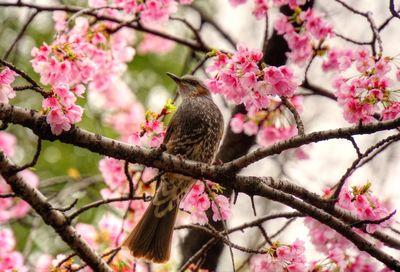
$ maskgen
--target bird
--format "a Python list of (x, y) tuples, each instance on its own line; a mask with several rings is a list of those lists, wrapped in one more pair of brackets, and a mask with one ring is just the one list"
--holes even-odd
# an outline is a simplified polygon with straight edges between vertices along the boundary
[[(224, 126), (223, 117), (217, 105), (213, 102), (210, 91), (200, 79), (192, 75), (187, 75), (179, 77), (171, 73), (167, 73), (177, 84), (182, 101), (169, 123), (162, 145), (167, 153), (186, 159), (206, 163), (213, 163), (223, 134)], [(177, 173), (167, 172), (161, 176), (158, 188), (146, 211), (133, 230), (127, 237), (122, 245), (128, 248), (135, 258), (141, 258), (154, 263), (163, 263), (169, 261), (174, 226), (181, 201), (195, 182), (194, 178)]]

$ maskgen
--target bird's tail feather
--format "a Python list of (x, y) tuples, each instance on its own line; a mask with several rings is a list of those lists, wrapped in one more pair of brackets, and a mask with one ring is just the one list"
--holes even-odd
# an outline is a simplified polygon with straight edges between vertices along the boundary
[(134, 257), (141, 258), (158, 263), (162, 263), (168, 261), (171, 249), (171, 243), (174, 225), (178, 209), (176, 204), (173, 209), (169, 211), (162, 217), (155, 217), (155, 210), (156, 206), (151, 202), (145, 213), (135, 228), (123, 243), (131, 252)]

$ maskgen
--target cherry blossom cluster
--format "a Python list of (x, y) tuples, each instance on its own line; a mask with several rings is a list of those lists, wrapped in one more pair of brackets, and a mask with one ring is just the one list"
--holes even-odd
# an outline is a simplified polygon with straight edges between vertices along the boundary
[[(400, 104), (398, 96), (398, 87), (392, 79), (394, 76), (389, 73), (396, 71), (397, 81), (400, 81), (400, 71), (397, 67), (395, 58), (387, 57), (382, 57), (375, 59), (367, 49), (363, 48), (354, 51), (346, 49), (340, 50), (333, 48), (327, 53), (327, 59), (323, 62), (322, 67), (325, 71), (339, 71), (341, 74), (333, 79), (333, 86), (336, 90), (335, 94), (339, 104), (343, 109), (343, 115), (346, 121), (353, 123), (370, 123), (377, 119), (386, 120), (394, 119), (400, 117)], [(346, 76), (342, 73), (351, 73), (355, 67), (356, 73), (349, 77)]]
[[(152, 148), (156, 148), (160, 146), (164, 139), (166, 128), (163, 122), (160, 121), (160, 114), (153, 112), (147, 112), (145, 120), (141, 125), (141, 130), (133, 133), (128, 139), (128, 142), (135, 145), (148, 147)], [(166, 114), (161, 113), (163, 117)], [(168, 114), (170, 113), (165, 113)]]
[[(133, 33), (127, 29), (123, 29), (111, 34), (112, 29), (117, 25), (110, 22), (93, 24), (85, 17), (76, 17), (73, 28), (68, 28), (68, 19), (65, 12), (55, 12), (54, 17), (57, 34), (56, 38), (51, 45), (44, 44), (37, 48), (32, 48), (32, 65), (35, 71), (40, 74), (41, 83), (51, 85), (52, 89), (49, 99), (43, 103), (44, 108), (51, 109), (47, 112), (53, 116), (47, 118), (54, 134), (59, 134), (63, 131), (70, 129), (71, 125), (80, 121), (83, 112), (81, 108), (75, 104), (74, 95), (81, 96), (85, 89), (82, 84), (88, 85), (90, 91), (95, 92), (111, 105), (117, 98), (119, 78), (126, 69), (126, 62), (130, 61), (134, 54), (134, 49), (129, 45), (132, 43)], [(125, 93), (126, 89), (122, 88), (121, 95)]]
[(10, 271), (27, 272), (28, 268), (24, 264), (24, 259), (23, 255), (19, 252), (15, 250), (16, 242), (14, 235), (11, 229), (7, 228), (1, 228), (0, 231), (0, 271)]
[(286, 271), (293, 272), (302, 272), (306, 271), (306, 259), (304, 254), (305, 250), (303, 241), (298, 239), (292, 244), (283, 244), (276, 242), (269, 248), (265, 250), (265, 254), (257, 254), (251, 258), (250, 266), (252, 271), (271, 271), (282, 272)]
[[(24, 264), (24, 258), (22, 254), (15, 250), (16, 242), (12, 229), (4, 227), (0, 227), (0, 271), (16, 271), (27, 272), (28, 268)], [(21, 199), (14, 197), (0, 197), (0, 226), (8, 222), (13, 219), (18, 219), (26, 216), (30, 209), (30, 205)], [(6, 132), (0, 131), (0, 151), (3, 152), (5, 156), (11, 157), (14, 155), (17, 141), (15, 136)], [(39, 182), (38, 177), (30, 170), (27, 169), (19, 172), (19, 176), (26, 182), (33, 186), (37, 186)], [(12, 189), (10, 187), (0, 174), (0, 195), (7, 195), (13, 193)]]
[[(265, 17), (271, 4), (274, 6), (279, 7), (283, 5), (289, 5), (290, 8), (293, 9), (305, 4), (308, 0), (271, 0), (273, 1), (265, 0), (254, 0), (254, 7), (252, 12), (254, 16), (258, 19), (261, 19)], [(246, 0), (229, 0), (230, 4), (234, 7), (244, 4), (248, 1)]]
[[(131, 229), (134, 223), (131, 221), (129, 217), (124, 220), (109, 214), (104, 214), (96, 226), (96, 227), (91, 224), (79, 223), (76, 225), (76, 229), (79, 234), (93, 249), (106, 252), (119, 246), (126, 237), (125, 236), (124, 228)], [(35, 272), (62, 271), (70, 271), (79, 267), (79, 264), (74, 262), (73, 258), (61, 263), (67, 256), (60, 254), (54, 258), (48, 255), (42, 255), (39, 259)], [(120, 250), (114, 258), (112, 263), (110, 265), (113, 271), (147, 271), (142, 263), (134, 262), (127, 250)], [(83, 271), (89, 272), (93, 271), (89, 268), (85, 268)]]
[(216, 71), (215, 75), (206, 82), (211, 92), (221, 94), (228, 100), (236, 104), (244, 103), (247, 109), (252, 111), (256, 111), (269, 106), (271, 97), (278, 96), (292, 96), (299, 84), (290, 68), (286, 66), (276, 67), (272, 66), (264, 67), (265, 65), (261, 63), (263, 56), (262, 51), (255, 49), (250, 49), (240, 44), (234, 54), (229, 54), (218, 51), (211, 52), (210, 55), (214, 55), (213, 60), (213, 64), (207, 68), (207, 72), (211, 73)]
[(46, 114), (46, 120), (49, 125), (50, 123), (51, 130), (54, 135), (60, 135), (64, 131), (70, 130), (72, 124), (80, 122), (83, 113), (83, 109), (79, 106), (75, 104), (76, 100), (76, 96), (81, 96), (85, 89), (83, 85), (79, 84), (72, 88), (65, 84), (58, 84), (53, 88), (49, 98), (43, 99), (42, 106)]
[[(18, 198), (6, 197), (8, 198), (0, 198), (0, 224), (4, 224), (10, 220), (13, 219), (23, 218), (28, 213), (30, 209), (30, 205), (26, 202)], [(15, 136), (6, 132), (0, 132), (0, 151), (4, 153), (5, 156), (11, 157), (14, 155), (16, 146), (16, 140)], [(39, 184), (39, 180), (36, 174), (27, 169), (20, 172), (19, 174), (24, 180), (26, 182), (35, 187)], [(3, 195), (11, 194), (13, 192), (11, 188), (0, 175), (0, 194)]]
[[(294, 122), (289, 123), (287, 116), (291, 115), (282, 103), (280, 99), (271, 98), (269, 108), (255, 112), (249, 112), (246, 114), (237, 113), (230, 121), (230, 128), (235, 133), (244, 133), (249, 136), (256, 135), (256, 140), (259, 145), (268, 146), (276, 142), (289, 139), (297, 134), (297, 128), (294, 124)], [(289, 101), (300, 114), (302, 111), (302, 98), (299, 96), (292, 96)], [(306, 159), (309, 157), (304, 150), (304, 148), (297, 148), (294, 150), (297, 158), (302, 159)]]
[(305, 11), (296, 10), (294, 14), (290, 17), (280, 14), (274, 26), (278, 34), (283, 35), (288, 44), (289, 49), (291, 50), (288, 54), (289, 59), (293, 62), (300, 65), (306, 62), (315, 54), (321, 53), (325, 51), (323, 44), (324, 40), (334, 35), (333, 32), (332, 26), (325, 21), (323, 19), (316, 11), (311, 8)]
[[(352, 243), (332, 229), (320, 223), (314, 219), (307, 217), (305, 223), (309, 230), (309, 235), (312, 243), (319, 252), (326, 254), (327, 258), (320, 261), (316, 261), (312, 262), (312, 267), (318, 271), (357, 271), (361, 267), (366, 268), (362, 271), (379, 271), (377, 263), (367, 254), (360, 252)], [(369, 182), (361, 186), (354, 186), (350, 188), (346, 185), (342, 190), (338, 199), (337, 206), (346, 210), (361, 220), (379, 221), (389, 215), (389, 211), (376, 197), (372, 195), (371, 189), (371, 185)], [(393, 220), (390, 217), (382, 222), (374, 224), (366, 224), (366, 231), (371, 234), (380, 228), (389, 226)], [(324, 190), (324, 197), (329, 198), (333, 192), (332, 188)], [(359, 234), (364, 235), (359, 229), (355, 229)]]
[(207, 192), (204, 183), (201, 181), (197, 181), (192, 187), (181, 203), (180, 208), (190, 213), (192, 223), (203, 225), (209, 222), (206, 213), (207, 210), (211, 207), (213, 213), (212, 217), (214, 221), (225, 220), (229, 218), (231, 214), (230, 205), (229, 199), (224, 196), (219, 194), (222, 189), (218, 184), (208, 181), (206, 181), (208, 186), (212, 192)]
[(144, 54), (155, 53), (160, 55), (169, 53), (170, 52), (175, 48), (176, 44), (176, 43), (170, 40), (167, 40), (158, 36), (146, 33), (144, 35), (143, 33), (143, 38), (140, 42), (137, 49), (139, 54)]
[(349, 256), (345, 254), (341, 249), (332, 249), (329, 253), (325, 259), (318, 261), (314, 261), (310, 262), (310, 271), (323, 272), (335, 271), (356, 272), (362, 271), (369, 272), (390, 272), (393, 271), (386, 267), (383, 268), (378, 265), (367, 253), (356, 250), (358, 249), (353, 249), (356, 254), (355, 256)]
[[(388, 207), (372, 194), (371, 187), (371, 183), (367, 182), (364, 186), (352, 186), (351, 189), (347, 188), (343, 188), (339, 196), (338, 202), (338, 206), (349, 211), (361, 220), (376, 221), (380, 220), (386, 217), (390, 214)], [(378, 224), (366, 224), (366, 231), (369, 233), (373, 233), (378, 229), (387, 227), (393, 222), (392, 217)], [(330, 192), (326, 191), (325, 194)]]
[[(99, 168), (102, 175), (107, 186), (106, 188), (101, 189), (100, 193), (104, 199), (125, 196), (129, 193), (129, 184), (124, 170), (125, 162), (112, 158), (106, 157), (99, 161)], [(132, 180), (136, 195), (151, 194), (154, 190), (153, 186), (146, 186), (145, 182), (149, 181), (158, 173), (155, 169), (134, 164), (130, 164), (128, 167), (128, 174), (132, 176)], [(130, 201), (130, 207), (128, 202), (115, 202), (111, 204), (115, 207), (126, 210), (128, 207), (135, 211), (135, 219), (139, 218), (141, 213), (145, 211), (146, 205), (143, 201), (139, 200)]]
[(9, 68), (5, 67), (0, 73), (0, 103), (8, 103), (10, 98), (11, 99), (13, 98), (17, 95), (11, 86), (11, 83), (13, 83), (17, 74)]

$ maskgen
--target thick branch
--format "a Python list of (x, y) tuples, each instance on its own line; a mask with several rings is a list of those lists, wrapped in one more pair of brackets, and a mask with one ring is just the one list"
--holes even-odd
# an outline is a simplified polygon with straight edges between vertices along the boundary
[(176, 172), (196, 177), (203, 177), (215, 180), (224, 178), (257, 161), (269, 156), (277, 154), (289, 149), (299, 147), (310, 143), (314, 143), (331, 139), (346, 139), (351, 135), (369, 134), (380, 131), (392, 129), (400, 126), (400, 118), (393, 120), (330, 130), (314, 132), (301, 136), (296, 136), (288, 140), (277, 143), (269, 147), (261, 148), (230, 162), (219, 165), (211, 165), (187, 160), (165, 153), (160, 153), (160, 151), (155, 149), (149, 149), (130, 145), (77, 128), (73, 128), (69, 131), (65, 132), (58, 136), (54, 136), (51, 132), (50, 127), (46, 122), (45, 117), (33, 110), (24, 109), (6, 104), (0, 103), (0, 120), (9, 123), (18, 124), (31, 129), (34, 133), (44, 140), (48, 140), (52, 141), (56, 140), (91, 150), (93, 152), (134, 163), (138, 163), (158, 168), (162, 170)]
[[(266, 180), (254, 177), (241, 177), (228, 173), (265, 156), (279, 153), (285, 149), (299, 146), (306, 143), (336, 138), (346, 138), (350, 135), (370, 133), (399, 126), (400, 119), (379, 123), (334, 130), (311, 133), (304, 136), (297, 136), (290, 140), (276, 144), (269, 148), (263, 148), (230, 163), (219, 166), (212, 166), (196, 162), (183, 160), (180, 158), (153, 150), (135, 147), (75, 128), (56, 137), (51, 134), (49, 125), (45, 122), (45, 118), (34, 111), (30, 111), (4, 104), (0, 104), (0, 119), (19, 124), (30, 128), (43, 139), (54, 140), (58, 139), (63, 142), (83, 147), (95, 152), (136, 163), (140, 163), (167, 171), (172, 171), (196, 177), (204, 177), (219, 181), (220, 183), (237, 191), (252, 195), (260, 195), (283, 203), (315, 218), (323, 223), (328, 223), (322, 220), (327, 215), (313, 212), (293, 204), (294, 197), (287, 192), (292, 193), (306, 201), (307, 205), (300, 201), (309, 208), (314, 206), (308, 203), (314, 201), (316, 207), (321, 207), (321, 198), (316, 197), (310, 198), (310, 193), (302, 188), (297, 188), (292, 184), (275, 183), (270, 180), (270, 187), (262, 184)], [(357, 245), (360, 249), (368, 252), (389, 266), (393, 265), (392, 260), (385, 255), (375, 252), (375, 249), (368, 248), (369, 244), (357, 237), (351, 239), (343, 233), (347, 231), (349, 227), (340, 225), (338, 219), (334, 218), (333, 224), (327, 224), (355, 243), (362, 243)], [(272, 187), (286, 191), (283, 196), (288, 197), (290, 201), (276, 197), (278, 191)]]
[(61, 212), (54, 209), (48, 202), (45, 196), (37, 189), (21, 179), (17, 174), (12, 174), (11, 169), (15, 169), (15, 166), (10, 163), (4, 156), (4, 154), (0, 151), (0, 172), (3, 177), (17, 195), (30, 204), (33, 209), (41, 216), (44, 221), (54, 229), (68, 246), (87, 264), (95, 271), (103, 272), (112, 272), (111, 268), (101, 259), (77, 233), (75, 229), (70, 225), (65, 215)]

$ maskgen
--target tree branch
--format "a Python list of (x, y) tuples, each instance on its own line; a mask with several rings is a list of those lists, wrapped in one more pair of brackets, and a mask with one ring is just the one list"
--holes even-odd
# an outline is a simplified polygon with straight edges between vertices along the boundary
[(54, 209), (47, 201), (46, 197), (37, 189), (21, 179), (18, 175), (8, 170), (17, 168), (7, 160), (2, 152), (0, 152), (0, 172), (3, 177), (17, 195), (30, 204), (33, 209), (40, 215), (45, 222), (47, 224), (53, 228), (67, 245), (87, 264), (95, 271), (104, 272), (112, 272), (111, 268), (101, 259), (77, 233), (75, 229), (70, 225), (65, 215), (61, 212)]

